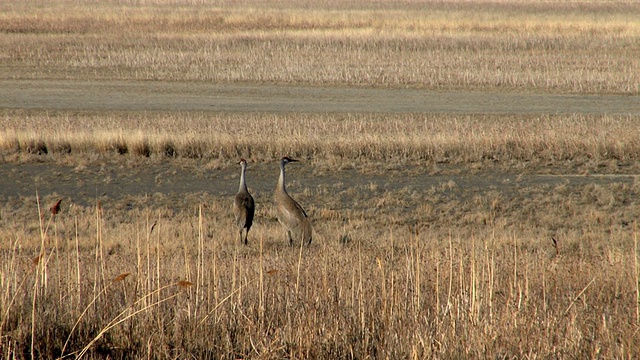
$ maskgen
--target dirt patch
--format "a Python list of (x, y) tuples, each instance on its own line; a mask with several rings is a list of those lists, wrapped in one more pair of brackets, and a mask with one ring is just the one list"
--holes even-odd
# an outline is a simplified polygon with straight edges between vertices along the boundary
[(412, 113), (417, 112), (467, 114), (571, 114), (640, 114), (640, 102), (635, 96), (615, 95), (566, 95), (476, 92), (466, 91), (451, 92), (414, 89), (382, 89), (296, 86), (218, 84), (199, 82), (150, 82), (135, 81), (123, 82), (113, 81), (101, 82), (79, 81), (15, 80), (1, 80), (0, 85), (0, 108), (15, 109), (81, 110), (94, 111), (197, 111), (250, 112), (367, 113)]
[[(434, 198), (449, 201), (469, 201), (476, 197), (518, 198), (531, 191), (552, 194), (557, 187), (578, 189), (586, 185), (607, 186), (618, 183), (631, 187), (636, 179), (636, 175), (566, 175), (487, 170), (469, 171), (458, 166), (441, 166), (435, 172), (431, 169), (408, 169), (375, 173), (353, 169), (330, 172), (312, 164), (304, 164), (300, 166), (291, 166), (288, 173), (289, 191), (299, 197), (306, 196), (308, 204), (323, 208), (322, 197), (315, 194), (320, 190), (332, 192), (331, 198), (341, 200), (329, 206), (335, 210), (362, 210), (371, 205), (371, 201), (392, 194), (410, 199), (413, 193), (422, 194), (433, 194)], [(238, 187), (239, 171), (235, 166), (208, 170), (198, 166), (188, 167), (169, 162), (161, 164), (132, 167), (108, 165), (77, 168), (51, 163), (27, 164), (0, 164), (0, 203), (10, 203), (24, 197), (35, 197), (36, 192), (42, 197), (58, 197), (66, 199), (66, 203), (90, 206), (98, 201), (120, 203), (135, 199), (149, 199), (140, 205), (154, 207), (162, 206), (189, 207), (195, 205), (184, 199), (204, 199), (211, 196), (231, 199)], [(248, 184), (258, 203), (270, 204), (278, 175), (278, 168), (275, 164), (252, 164), (248, 171)], [(399, 213), (413, 210), (418, 204), (409, 201), (405, 207), (396, 209)]]

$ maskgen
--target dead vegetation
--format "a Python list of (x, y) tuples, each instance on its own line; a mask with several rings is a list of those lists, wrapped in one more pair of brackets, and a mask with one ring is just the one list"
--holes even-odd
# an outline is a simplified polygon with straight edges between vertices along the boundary
[(0, 331), (3, 356), (19, 358), (71, 356), (125, 358), (135, 357), (258, 358), (469, 357), (586, 357), (631, 358), (638, 357), (638, 283), (636, 218), (640, 215), (630, 200), (638, 191), (637, 185), (612, 185), (523, 189), (513, 196), (467, 194), (451, 184), (420, 195), (405, 189), (358, 187), (350, 190), (359, 203), (345, 209), (343, 197), (347, 189), (335, 191), (321, 186), (297, 194), (309, 207), (316, 232), (313, 244), (300, 250), (285, 243), (271, 203), (260, 197), (250, 247), (238, 242), (230, 208), (231, 199), (197, 195), (184, 198), (125, 199), (122, 204), (83, 206), (62, 201), (61, 210), (54, 215), (40, 210), (60, 200), (52, 196), (39, 205), (27, 198), (2, 209), (2, 320)]
[(529, 1), (464, 3), (432, 1), (380, 2), (348, 1), (303, 2), (187, 1), (110, 1), (94, 3), (59, 0), (45, 3), (13, 0), (0, 4), (0, 78), (15, 79), (149, 80), (283, 83), (443, 89), (474, 89), (512, 91), (639, 94), (639, 68), (640, 4), (633, 2), (539, 2)]
[[(238, 244), (229, 199), (200, 193), (179, 197), (153, 194), (85, 206), (58, 196), (3, 199), (0, 211), (0, 358), (199, 358), (640, 358), (640, 303), (636, 201), (639, 182), (522, 187), (507, 196), (498, 192), (472, 193), (455, 181), (446, 181), (426, 192), (371, 184), (306, 187), (295, 195), (307, 205), (317, 237), (309, 248), (293, 248), (284, 242), (270, 199), (259, 198), (251, 246)], [(156, 80), (257, 82), (549, 92), (639, 94), (638, 4), (633, 2), (405, 2), (274, 2), (176, 0), (82, 2), (83, 1), (4, 1), (0, 7), (0, 79)], [(394, 165), (389, 160), (426, 164), (457, 163), (472, 168), (495, 162), (517, 169), (532, 166), (541, 172), (560, 164), (582, 167), (588, 172), (636, 172), (640, 149), (637, 117), (600, 115), (379, 115), (339, 114), (75, 113), (2, 110), (0, 142), (1, 162), (55, 161), (78, 164), (105, 159), (203, 160), (220, 163), (243, 156), (257, 162), (271, 161), (284, 153), (314, 160), (311, 165), (335, 172), (359, 162), (358, 171), (382, 174)], [(237, 124), (251, 124), (244, 130), (242, 138)]]
[(640, 131), (637, 126), (637, 116), (613, 115), (508, 115), (374, 114), (230, 114), (208, 113), (121, 113), (95, 114), (10, 111), (4, 111), (4, 129), (0, 130), (0, 156), (7, 162), (40, 161), (78, 162), (89, 157), (222, 160), (229, 161), (248, 156), (253, 161), (268, 162), (284, 154), (332, 162), (342, 159), (356, 159), (360, 162), (374, 162), (391, 159), (434, 162), (463, 163), (489, 162), (500, 163), (523, 162), (556, 164), (569, 162), (575, 166), (586, 164), (596, 165), (614, 161), (628, 166), (638, 159), (640, 152)]

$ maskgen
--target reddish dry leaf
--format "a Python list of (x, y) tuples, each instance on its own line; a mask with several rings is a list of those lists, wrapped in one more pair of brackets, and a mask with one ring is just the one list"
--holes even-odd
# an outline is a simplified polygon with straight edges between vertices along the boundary
[(50, 207), (50, 211), (54, 216), (59, 213), (60, 209), (61, 201), (64, 199), (60, 198), (55, 204)]
[(122, 281), (131, 274), (129, 273), (123, 273), (113, 279), (113, 282), (118, 282)]
[(276, 269), (271, 269), (267, 271), (266, 270), (267, 275), (272, 276), (278, 273), (278, 270)]
[(32, 264), (35, 266), (37, 266), (42, 258), (44, 254), (42, 253), (32, 259)]

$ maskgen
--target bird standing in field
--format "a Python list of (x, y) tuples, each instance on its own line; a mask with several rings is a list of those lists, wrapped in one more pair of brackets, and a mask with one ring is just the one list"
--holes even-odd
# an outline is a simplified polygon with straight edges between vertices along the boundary
[(245, 159), (240, 159), (239, 163), (241, 166), (241, 174), (239, 188), (238, 192), (235, 196), (234, 201), (234, 212), (236, 224), (239, 230), (240, 241), (243, 241), (243, 231), (245, 231), (244, 236), (244, 245), (248, 244), (248, 233), (252, 225), (255, 211), (255, 203), (253, 198), (247, 190), (245, 172), (246, 174), (247, 163)]
[(277, 213), (277, 217), (279, 221), (285, 229), (291, 246), (294, 244), (294, 240), (310, 244), (312, 239), (312, 226), (309, 218), (301, 206), (287, 193), (285, 185), (285, 165), (289, 163), (299, 161), (286, 156), (280, 160), (280, 174), (275, 193), (275, 201)]

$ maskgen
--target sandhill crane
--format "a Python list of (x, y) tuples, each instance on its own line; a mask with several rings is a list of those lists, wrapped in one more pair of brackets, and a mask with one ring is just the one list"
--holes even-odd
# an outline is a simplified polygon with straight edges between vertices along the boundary
[(312, 227), (309, 218), (303, 209), (287, 192), (285, 186), (285, 165), (289, 163), (299, 161), (286, 156), (280, 160), (280, 174), (275, 193), (275, 201), (277, 213), (277, 217), (279, 221), (285, 229), (291, 246), (294, 244), (294, 239), (298, 241), (310, 244), (312, 239)]
[(238, 192), (235, 196), (234, 201), (234, 212), (236, 225), (239, 229), (240, 242), (243, 240), (243, 230), (246, 229), (244, 237), (244, 245), (248, 244), (248, 233), (252, 225), (255, 209), (255, 203), (253, 198), (247, 189), (245, 174), (247, 166), (247, 163), (245, 159), (239, 159), (241, 160), (237, 163), (241, 165), (241, 174), (239, 188)]

